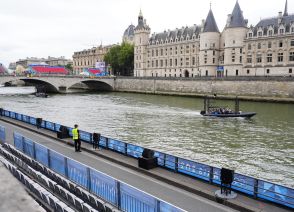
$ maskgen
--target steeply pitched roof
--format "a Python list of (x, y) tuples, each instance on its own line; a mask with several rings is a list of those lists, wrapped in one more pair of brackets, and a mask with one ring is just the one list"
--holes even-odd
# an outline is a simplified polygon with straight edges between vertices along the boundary
[(239, 1), (237, 1), (234, 8), (232, 13), (230, 22), (228, 26), (227, 27), (227, 28), (242, 27), (246, 27), (246, 23), (243, 16), (243, 13), (238, 2)]
[(203, 32), (219, 32), (219, 30), (216, 23), (214, 16), (211, 9), (210, 10), (206, 19), (204, 26)]
[(287, 0), (286, 0), (284, 12), (283, 16), (288, 16), (288, 4)]
[(171, 39), (174, 43), (176, 40), (176, 39), (180, 40), (182, 36), (185, 40), (187, 37), (188, 36), (191, 40), (193, 37), (193, 35), (197, 38), (200, 32), (200, 27), (196, 25), (194, 25), (190, 27), (185, 27), (178, 29), (177, 29), (170, 31), (165, 31), (161, 33), (153, 34), (149, 40), (150, 43), (157, 42), (157, 41), (159, 42), (163, 41), (164, 43), (167, 39), (168, 43)]
[(124, 35), (125, 36), (129, 37), (130, 36), (134, 36), (134, 32), (135, 26), (132, 24), (125, 30)]

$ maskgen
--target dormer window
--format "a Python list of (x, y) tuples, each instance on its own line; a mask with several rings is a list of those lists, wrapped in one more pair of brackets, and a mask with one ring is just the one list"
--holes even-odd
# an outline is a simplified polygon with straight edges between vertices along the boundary
[(269, 30), (268, 33), (269, 36), (272, 36), (273, 34), (273, 30)]
[(279, 34), (284, 34), (284, 29), (282, 28), (283, 29), (279, 29)]
[(248, 32), (248, 36), (250, 39), (253, 35), (254, 34), (250, 32), (249, 34)]
[(294, 33), (294, 27), (291, 27), (291, 33)]
[(259, 31), (258, 33), (258, 37), (262, 37), (262, 31)]

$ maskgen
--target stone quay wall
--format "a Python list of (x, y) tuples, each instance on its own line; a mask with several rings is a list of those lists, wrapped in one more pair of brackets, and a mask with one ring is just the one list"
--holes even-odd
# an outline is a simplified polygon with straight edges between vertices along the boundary
[(231, 99), (237, 96), (241, 99), (256, 101), (267, 101), (294, 102), (294, 78), (288, 77), (265, 77), (247, 78), (243, 77), (233, 78), (206, 78), (184, 79), (149, 78), (119, 77), (115, 79), (114, 86), (114, 91), (123, 92), (146, 93), (151, 94), (172, 95), (201, 97), (207, 95), (212, 95), (217, 94), (217, 97)]

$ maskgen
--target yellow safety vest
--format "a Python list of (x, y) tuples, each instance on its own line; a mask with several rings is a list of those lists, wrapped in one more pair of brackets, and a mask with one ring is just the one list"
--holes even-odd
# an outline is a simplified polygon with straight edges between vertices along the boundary
[(78, 129), (76, 128), (75, 127), (72, 131), (73, 138), (74, 140), (79, 139)]

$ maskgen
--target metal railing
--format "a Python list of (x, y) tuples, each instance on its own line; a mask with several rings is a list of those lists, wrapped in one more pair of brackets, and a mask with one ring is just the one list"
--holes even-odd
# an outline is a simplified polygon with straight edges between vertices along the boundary
[(185, 211), (175, 206), (153, 196), (116, 179), (96, 170), (91, 168), (86, 165), (74, 160), (29, 139), (17, 133), (14, 133), (14, 146), (28, 156), (57, 173), (87, 190), (91, 193), (94, 194), (115, 206), (119, 209), (123, 211), (137, 212), (138, 211), (142, 212), (157, 211), (155, 212), (164, 211), (184, 212)]
[[(232, 189), (239, 192), (254, 198), (268, 201), (285, 206), (290, 208), (294, 208), (294, 189), (266, 181), (237, 173), (235, 173), (232, 185)], [(213, 184), (220, 185), (220, 174), (221, 168), (215, 167), (205, 164), (157, 151), (155, 151), (155, 155), (158, 159), (158, 166), (175, 172), (193, 177), (207, 182)], [(139, 146), (103, 136), (100, 137), (99, 147), (111, 150), (130, 157), (137, 158), (141, 157), (144, 147)], [(6, 117), (18, 120), (32, 125), (36, 125), (36, 118), (6, 110), (2, 110), (2, 115)], [(56, 133), (61, 125), (50, 121), (43, 120), (41, 127)], [(80, 136), (82, 141), (90, 144), (93, 142), (91, 133), (84, 131), (80, 131)], [(72, 127), (67, 127), (71, 136)]]

